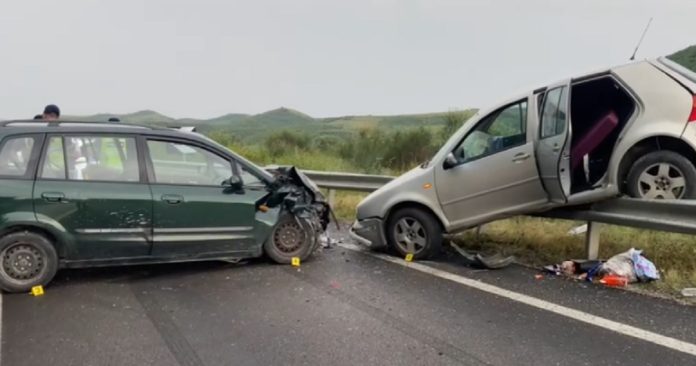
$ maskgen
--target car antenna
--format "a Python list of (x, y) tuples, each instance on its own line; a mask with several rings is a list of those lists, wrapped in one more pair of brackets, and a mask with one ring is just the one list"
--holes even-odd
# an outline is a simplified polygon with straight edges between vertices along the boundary
[(634, 61), (635, 59), (636, 54), (648, 30), (653, 19), (651, 16), (646, 26), (632, 55), (630, 58), (630, 61)]

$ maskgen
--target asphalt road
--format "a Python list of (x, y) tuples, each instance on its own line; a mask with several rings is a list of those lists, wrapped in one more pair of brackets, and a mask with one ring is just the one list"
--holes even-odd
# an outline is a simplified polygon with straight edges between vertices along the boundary
[[(243, 264), (201, 263), (61, 271), (42, 298), (19, 294), (2, 296), (2, 366), (43, 365), (333, 365), (696, 365), (696, 357), (655, 343), (622, 334), (410, 268), (342, 247), (324, 250), (299, 268), (275, 265), (259, 260)], [(658, 299), (555, 278), (533, 279), (536, 272), (516, 265), (499, 271), (477, 271), (462, 265), (454, 258), (420, 264), (563, 306), (669, 337), (687, 344), (696, 344), (696, 308)]]

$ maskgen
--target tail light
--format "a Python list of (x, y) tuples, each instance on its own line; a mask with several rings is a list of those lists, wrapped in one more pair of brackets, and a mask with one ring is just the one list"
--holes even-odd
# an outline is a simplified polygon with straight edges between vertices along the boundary
[(688, 122), (696, 122), (696, 95), (694, 95), (693, 98), (692, 106), (692, 110), (688, 120)]

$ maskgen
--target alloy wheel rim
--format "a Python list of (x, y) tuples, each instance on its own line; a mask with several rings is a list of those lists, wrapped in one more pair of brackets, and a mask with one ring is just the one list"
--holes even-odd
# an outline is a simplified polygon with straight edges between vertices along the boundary
[(45, 261), (41, 252), (35, 247), (28, 244), (20, 243), (11, 246), (2, 251), (2, 256), (3, 260), (2, 265), (2, 270), (6, 276), (14, 280), (25, 281), (33, 279), (41, 274), (45, 267)]
[(672, 164), (663, 162), (648, 166), (640, 175), (637, 184), (641, 198), (652, 199), (681, 199), (684, 195), (686, 191), (686, 181), (683, 173), (679, 168)]
[(427, 234), (422, 224), (417, 219), (410, 217), (404, 217), (399, 219), (394, 226), (393, 232), (396, 243), (401, 249), (407, 253), (416, 254), (424, 250), (427, 244), (428, 239)]

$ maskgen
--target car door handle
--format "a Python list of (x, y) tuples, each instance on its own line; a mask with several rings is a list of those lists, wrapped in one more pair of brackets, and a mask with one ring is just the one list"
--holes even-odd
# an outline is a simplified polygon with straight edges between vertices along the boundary
[(166, 202), (170, 204), (178, 204), (182, 202), (183, 202), (184, 198), (180, 195), (170, 194), (165, 194), (161, 196), (161, 200)]
[(512, 160), (514, 162), (518, 162), (523, 161), (529, 158), (530, 158), (531, 155), (528, 153), (519, 153), (515, 155), (514, 156)]
[(41, 194), (41, 196), (45, 201), (50, 202), (66, 202), (64, 193), (58, 192), (45, 192)]

